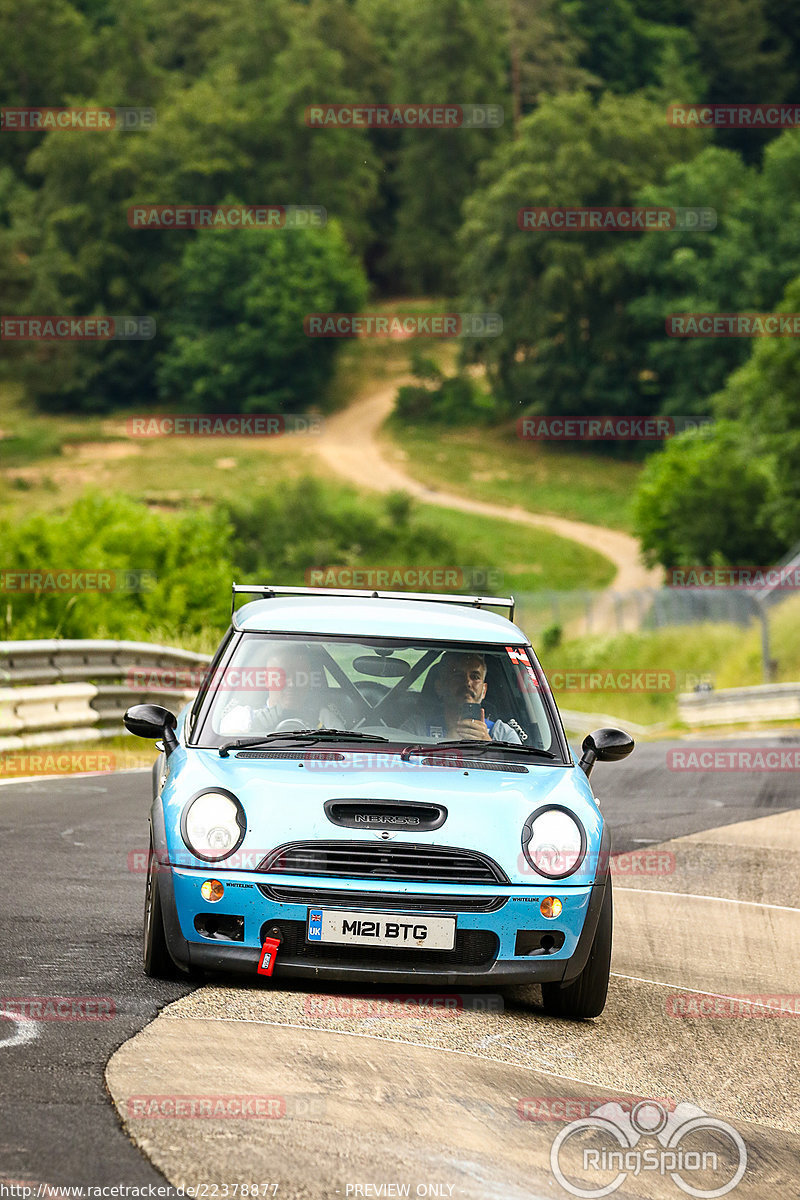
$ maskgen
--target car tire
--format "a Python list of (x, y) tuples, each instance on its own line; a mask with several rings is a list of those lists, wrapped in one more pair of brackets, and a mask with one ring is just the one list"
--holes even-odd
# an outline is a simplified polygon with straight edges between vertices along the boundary
[(611, 879), (609, 875), (596, 931), (586, 965), (577, 978), (565, 986), (555, 982), (542, 984), (543, 1007), (549, 1015), (578, 1019), (592, 1018), (601, 1014), (605, 1006), (609, 984), (613, 921), (613, 904)]
[(169, 953), (165, 935), (158, 874), (159, 866), (151, 843), (148, 857), (143, 936), (143, 966), (145, 974), (153, 978), (168, 979), (175, 979), (179, 973)]

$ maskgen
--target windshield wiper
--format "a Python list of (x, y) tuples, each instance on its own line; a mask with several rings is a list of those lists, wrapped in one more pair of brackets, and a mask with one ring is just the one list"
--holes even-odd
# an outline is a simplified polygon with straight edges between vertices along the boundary
[(471, 752), (477, 752), (484, 750), (498, 748), (520, 752), (550, 760), (556, 760), (559, 756), (550, 751), (534, 747), (529, 747), (521, 743), (514, 743), (498, 740), (489, 740), (457, 739), (459, 740), (444, 741), (430, 744), (417, 744), (406, 746), (402, 752), (401, 757), (406, 760), (413, 754), (420, 754), (437, 753), (442, 750), (467, 749)]
[(355, 731), (342, 730), (330, 728), (294, 730), (282, 732), (275, 732), (255, 738), (239, 739), (224, 743), (219, 748), (219, 757), (227, 757), (231, 749), (235, 750), (253, 747), (280, 740), (303, 740), (304, 744), (311, 745), (318, 741), (331, 740), (367, 740), (373, 742), (389, 742), (388, 738), (377, 735), (367, 734)]

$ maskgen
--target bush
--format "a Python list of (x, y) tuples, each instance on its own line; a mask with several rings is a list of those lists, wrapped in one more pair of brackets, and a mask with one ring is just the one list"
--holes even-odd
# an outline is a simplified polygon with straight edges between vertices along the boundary
[(420, 424), (432, 424), (451, 427), (488, 424), (498, 418), (497, 403), (469, 377), (464, 374), (442, 379), (438, 386), (412, 385), (401, 387), (398, 392), (395, 407), (396, 416), (405, 423)]
[(771, 492), (771, 480), (766, 461), (753, 457), (745, 427), (729, 420), (686, 433), (672, 440), (663, 451), (650, 457), (640, 477), (634, 508), (634, 526), (648, 564), (660, 563), (666, 567), (713, 564), (726, 565), (767, 564), (775, 561), (786, 547), (774, 533), (765, 507)]
[(458, 553), (449, 539), (414, 517), (411, 501), (403, 494), (393, 494), (366, 507), (357, 497), (343, 489), (325, 486), (308, 477), (280, 489), (226, 507), (226, 516), (235, 532), (232, 551), (238, 568), (253, 579), (260, 575), (272, 582), (305, 582), (305, 572), (313, 567), (366, 565), (377, 566), (416, 564), (447, 564), (458, 560)]
[(63, 513), (35, 514), (16, 524), (0, 523), (0, 563), (19, 572), (112, 572), (112, 586), (102, 590), (14, 592), (7, 588), (0, 614), (0, 638), (103, 638), (192, 642), (209, 633), (215, 642), (229, 620), (231, 580), (304, 585), (309, 568), (332, 566), (449, 566), (464, 559), (455, 541), (418, 518), (407, 495), (396, 493), (368, 506), (350, 491), (303, 478), (297, 482), (233, 504), (175, 514), (162, 514), (126, 497), (87, 493)]
[(111, 587), (92, 591), (43, 591), (37, 594), (7, 591), (2, 612), (3, 636), (11, 638), (142, 638), (151, 626), (172, 629), (176, 638), (226, 620), (233, 567), (229, 554), (231, 531), (227, 523), (212, 512), (192, 511), (178, 516), (155, 513), (126, 497), (86, 493), (65, 514), (36, 514), (19, 523), (0, 523), (0, 561), (19, 572), (75, 571), (112, 573)]

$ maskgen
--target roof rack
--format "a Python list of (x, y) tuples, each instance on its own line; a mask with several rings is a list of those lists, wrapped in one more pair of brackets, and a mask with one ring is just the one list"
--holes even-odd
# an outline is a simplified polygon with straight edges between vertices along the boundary
[(509, 612), (509, 620), (514, 621), (515, 601), (513, 597), (472, 596), (432, 593), (396, 592), (369, 590), (320, 588), (314, 587), (286, 587), (271, 585), (237, 585), (234, 581), (232, 588), (231, 615), (236, 611), (236, 596), (244, 594), (258, 596), (265, 600), (281, 596), (330, 596), (328, 597), (395, 599), (417, 601), (433, 601), (479, 608), (488, 607), (506, 608)]

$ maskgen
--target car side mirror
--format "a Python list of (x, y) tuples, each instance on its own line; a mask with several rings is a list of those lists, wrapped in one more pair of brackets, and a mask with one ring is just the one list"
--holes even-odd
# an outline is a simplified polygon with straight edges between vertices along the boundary
[(582, 744), (582, 756), (579, 762), (579, 766), (589, 777), (595, 761), (618, 761), (628, 756), (634, 748), (635, 744), (634, 739), (626, 732), (615, 728), (605, 727), (594, 731), (585, 737)]
[(123, 722), (128, 731), (137, 736), (150, 739), (163, 738), (165, 752), (168, 757), (178, 745), (174, 732), (178, 720), (172, 712), (158, 705), (150, 704), (142, 704), (130, 707), (124, 715)]

